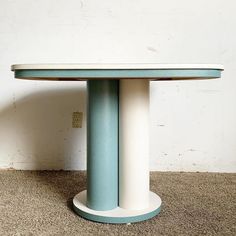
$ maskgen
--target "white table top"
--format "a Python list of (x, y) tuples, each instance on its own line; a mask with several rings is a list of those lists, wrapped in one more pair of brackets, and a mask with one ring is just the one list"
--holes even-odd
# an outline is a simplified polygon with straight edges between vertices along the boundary
[(104, 69), (156, 69), (209, 69), (213, 69), (222, 70), (224, 69), (223, 65), (217, 64), (160, 64), (148, 63), (144, 64), (138, 63), (114, 63), (106, 64), (93, 63), (89, 64), (20, 64), (12, 65), (11, 69), (12, 71), (19, 70), (49, 70), (60, 69), (64, 70), (83, 69)]
[(98, 79), (102, 80), (107, 79), (133, 79), (135, 78), (153, 80), (195, 79), (200, 79), (221, 78), (221, 71), (224, 69), (222, 65), (216, 64), (147, 64), (128, 64), (97, 64), (92, 64), (22, 64), (12, 65), (11, 69), (14, 71), (15, 77), (19, 79), (38, 80), (89, 80)]

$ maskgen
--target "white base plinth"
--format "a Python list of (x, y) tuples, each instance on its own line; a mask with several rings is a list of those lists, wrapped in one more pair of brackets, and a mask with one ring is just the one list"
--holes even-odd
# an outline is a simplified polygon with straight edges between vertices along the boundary
[(107, 211), (99, 211), (93, 210), (87, 207), (86, 204), (87, 195), (87, 191), (85, 190), (76, 195), (73, 200), (73, 207), (76, 213), (84, 218), (94, 221), (98, 222), (109, 223), (130, 223), (142, 221), (149, 219), (155, 216), (160, 212), (161, 208), (161, 200), (159, 196), (152, 192), (149, 193), (149, 207), (145, 209), (141, 210), (129, 210), (118, 207), (114, 209)]

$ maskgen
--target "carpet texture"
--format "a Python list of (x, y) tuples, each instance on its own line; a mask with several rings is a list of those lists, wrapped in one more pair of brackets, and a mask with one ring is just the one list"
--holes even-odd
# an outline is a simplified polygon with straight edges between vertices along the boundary
[(88, 221), (76, 215), (72, 210), (72, 198), (79, 192), (86, 188), (86, 177), (85, 172), (49, 171), (0, 171), (0, 235), (91, 235), (102, 236), (111, 235), (180, 235), (236, 235), (236, 174), (194, 173), (187, 173), (151, 172), (151, 190), (159, 194), (163, 201), (163, 206), (160, 215), (150, 220), (144, 222), (127, 225), (115, 225), (96, 223)]

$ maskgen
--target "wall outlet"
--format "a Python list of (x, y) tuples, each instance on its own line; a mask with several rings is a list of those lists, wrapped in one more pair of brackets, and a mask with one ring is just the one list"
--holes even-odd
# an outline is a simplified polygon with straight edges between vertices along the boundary
[(82, 112), (73, 112), (72, 119), (72, 128), (82, 128), (82, 124), (83, 114)]

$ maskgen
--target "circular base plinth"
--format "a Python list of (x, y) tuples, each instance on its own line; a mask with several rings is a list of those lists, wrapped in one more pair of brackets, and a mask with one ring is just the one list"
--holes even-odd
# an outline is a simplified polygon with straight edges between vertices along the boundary
[(99, 211), (93, 210), (87, 207), (86, 205), (87, 191), (85, 190), (76, 195), (73, 200), (73, 207), (75, 212), (79, 215), (89, 220), (98, 222), (107, 223), (119, 224), (126, 223), (130, 223), (142, 221), (149, 219), (155, 216), (160, 212), (161, 208), (161, 200), (159, 196), (152, 192), (150, 192), (150, 197), (149, 195), (150, 201), (149, 208), (141, 210), (131, 210), (125, 209), (118, 207), (114, 209), (106, 211)]

